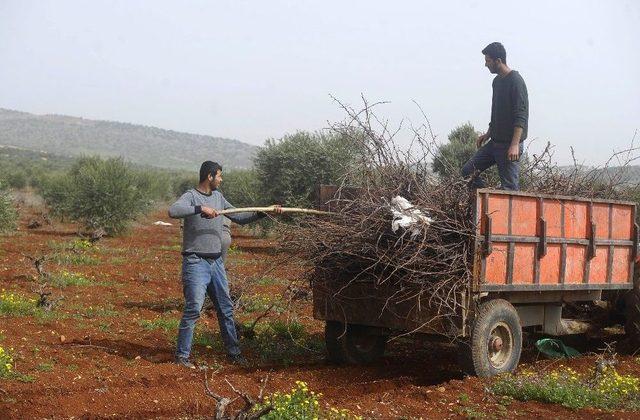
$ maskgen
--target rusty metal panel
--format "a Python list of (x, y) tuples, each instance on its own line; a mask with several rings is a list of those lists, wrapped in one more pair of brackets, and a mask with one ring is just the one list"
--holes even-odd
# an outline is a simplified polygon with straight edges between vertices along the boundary
[(515, 249), (513, 267), (513, 279), (512, 284), (530, 284), (534, 283), (534, 271), (536, 259), (535, 256), (536, 244), (532, 243), (519, 243), (514, 247)]
[(540, 259), (540, 284), (560, 284), (561, 256), (561, 244), (549, 244), (547, 247), (547, 252), (545, 256)]
[(564, 237), (569, 238), (588, 238), (588, 224), (589, 226), (587, 215), (588, 203), (584, 202), (577, 202), (565, 201), (563, 203), (565, 208), (564, 213), (565, 232)]
[(560, 201), (554, 200), (546, 200), (544, 203), (544, 208), (543, 217), (547, 224), (547, 236), (552, 237), (563, 237), (562, 224), (563, 219), (562, 214), (563, 207)]
[(546, 290), (550, 287), (561, 289), (574, 286), (630, 288), (633, 276), (633, 260), (636, 254), (634, 247), (637, 242), (634, 220), (636, 209), (634, 203), (628, 202), (489, 190), (478, 190), (478, 202), (476, 219), (479, 223), (477, 242), (484, 251), (482, 256), (476, 259), (481, 269), (475, 271), (479, 277), (474, 284), (478, 284), (477, 290), (507, 290), (514, 286), (540, 286)]
[(491, 284), (507, 284), (506, 277), (507, 279), (508, 249), (508, 243), (494, 243), (491, 254), (486, 257), (486, 266), (484, 276), (485, 282)]
[(611, 228), (612, 228), (612, 234), (610, 239), (622, 239), (627, 240), (631, 238), (633, 234), (633, 228), (634, 222), (632, 212), (633, 214), (633, 209), (629, 206), (613, 205), (611, 209), (611, 217), (613, 221)]
[(613, 250), (613, 265), (612, 270), (611, 283), (616, 284), (623, 284), (629, 282), (629, 279), (632, 278), (632, 274), (630, 271), (630, 266), (628, 262), (632, 259), (631, 256), (632, 252), (631, 248), (615, 247)]
[(565, 284), (576, 284), (583, 283), (584, 267), (586, 260), (586, 247), (582, 245), (576, 245), (572, 244), (567, 246), (566, 259)]
[(596, 239), (609, 239), (609, 225), (610, 221), (609, 217), (610, 211), (609, 205), (604, 203), (594, 203), (592, 209), (592, 220), (596, 227)]
[[(524, 236), (537, 236), (538, 225), (535, 221), (538, 213), (538, 200), (533, 197), (516, 197), (518, 196), (512, 198), (512, 213), (510, 218), (512, 229), (510, 233), (511, 235)], [(533, 219), (534, 223), (530, 223)]]

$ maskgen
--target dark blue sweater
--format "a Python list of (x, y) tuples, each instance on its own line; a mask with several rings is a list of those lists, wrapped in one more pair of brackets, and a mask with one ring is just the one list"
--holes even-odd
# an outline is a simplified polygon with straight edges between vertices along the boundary
[(489, 130), (491, 139), (495, 142), (500, 143), (511, 143), (515, 127), (522, 127), (523, 131), (520, 141), (524, 141), (527, 137), (528, 129), (529, 108), (527, 87), (521, 75), (517, 71), (513, 70), (503, 77), (497, 75), (493, 81), (493, 94), (492, 101), (491, 120)]

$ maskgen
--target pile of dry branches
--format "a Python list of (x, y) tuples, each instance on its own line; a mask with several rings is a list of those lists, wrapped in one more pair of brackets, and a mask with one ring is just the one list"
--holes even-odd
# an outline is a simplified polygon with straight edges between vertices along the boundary
[[(394, 140), (400, 129), (392, 130), (371, 111), (374, 106), (365, 102), (364, 110), (358, 111), (343, 105), (348, 117), (347, 121), (332, 127), (334, 131), (348, 138), (360, 152), (359, 160), (345, 177), (329, 207), (338, 214), (333, 217), (306, 218), (285, 232), (285, 246), (312, 263), (315, 282), (322, 278), (345, 285), (356, 279), (370, 280), (376, 286), (392, 284), (397, 292), (395, 299), (419, 298), (419, 302), (444, 316), (458, 313), (462, 292), (472, 276), (473, 250), (476, 228), (473, 215), (474, 193), (468, 186), (468, 181), (459, 177), (443, 178), (431, 172), (431, 160), (437, 156), (437, 142), (427, 122), (419, 127), (411, 127), (413, 140), (409, 148), (399, 148)], [(548, 146), (538, 155), (529, 155), (521, 168), (521, 184), (525, 190), (554, 194), (620, 199), (621, 190), (629, 194), (637, 192), (627, 183), (624, 171), (610, 171), (605, 168), (587, 169), (576, 163), (571, 167), (560, 167), (552, 162), (552, 147)], [(394, 233), (391, 229), (390, 199), (400, 195), (434, 220), (429, 226), (424, 226), (416, 237), (401, 229)], [(610, 162), (625, 167), (635, 159), (633, 144), (630, 150), (614, 156)], [(451, 173), (459, 173), (458, 167)]]

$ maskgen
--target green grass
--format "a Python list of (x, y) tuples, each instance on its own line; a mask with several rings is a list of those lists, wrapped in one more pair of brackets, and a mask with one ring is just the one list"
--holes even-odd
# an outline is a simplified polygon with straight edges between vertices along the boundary
[(228, 250), (228, 255), (231, 256), (237, 256), (243, 253), (243, 251), (234, 243), (232, 243)]
[(181, 251), (182, 249), (182, 248), (181, 244), (176, 244), (174, 245), (163, 245), (156, 248), (163, 251)]
[(39, 364), (36, 368), (39, 371), (44, 372), (48, 372), (52, 371), (54, 367), (54, 362), (52, 361), (48, 361), (50, 362), (44, 362)]
[(278, 298), (274, 299), (270, 296), (259, 294), (243, 296), (240, 305), (240, 310), (246, 313), (263, 312), (267, 310), (275, 301), (276, 303), (271, 310), (275, 313), (279, 314), (284, 312), (285, 308), (283, 303)]
[(53, 287), (60, 288), (65, 288), (71, 286), (85, 286), (94, 285), (95, 283), (93, 279), (82, 275), (82, 274), (70, 272), (65, 270), (51, 276), (49, 280), (49, 284)]
[(108, 260), (108, 263), (112, 265), (122, 265), (126, 263), (127, 263), (128, 259), (122, 256), (115, 256), (117, 257), (113, 257)]
[(13, 349), (7, 349), (1, 346), (0, 347), (0, 379), (14, 379), (23, 382), (32, 382), (36, 379), (32, 376), (23, 374), (15, 370), (15, 364), (14, 360)]
[(63, 319), (67, 317), (67, 315), (53, 310), (48, 311), (37, 306), (38, 300), (35, 298), (30, 298), (19, 294), (2, 291), (0, 294), (0, 316), (14, 317), (23, 316), (33, 316), (41, 323), (55, 319)]
[(27, 383), (31, 383), (35, 381), (35, 377), (33, 375), (18, 373), (16, 372), (13, 377), (13, 379), (15, 379), (21, 382)]
[(87, 254), (79, 253), (58, 253), (53, 256), (52, 260), (55, 264), (62, 265), (96, 265), (100, 263), (100, 259)]
[(259, 324), (256, 328), (256, 338), (244, 340), (244, 345), (263, 362), (267, 363), (287, 366), (293, 363), (297, 359), (310, 360), (321, 357), (324, 353), (324, 341), (322, 337), (318, 335), (310, 335), (306, 330), (303, 324), (296, 321), (285, 322), (278, 320), (273, 320), (264, 324)]
[(18, 294), (2, 291), (0, 294), (0, 316), (20, 316), (33, 315), (38, 311), (37, 304), (37, 300), (34, 298), (28, 298)]
[(254, 280), (255, 284), (263, 286), (278, 284), (281, 283), (279, 279), (274, 277), (264, 276), (265, 277), (260, 277)]
[(561, 368), (550, 372), (543, 372), (523, 371), (514, 375), (510, 374), (502, 375), (495, 379), (491, 387), (492, 391), (496, 394), (522, 401), (530, 400), (558, 404), (573, 409), (580, 409), (589, 407), (608, 410), (613, 409), (640, 409), (640, 378), (627, 375), (620, 375), (614, 368), (605, 368), (602, 373), (597, 374), (595, 369), (591, 369), (587, 374), (580, 374), (569, 368)]
[(279, 320), (274, 320), (267, 323), (268, 327), (273, 333), (277, 338), (283, 338), (285, 339), (290, 338), (296, 340), (303, 338), (307, 335), (306, 331), (305, 326), (297, 321), (293, 321), (287, 322)]
[(37, 319), (41, 325), (45, 324), (49, 321), (54, 320), (60, 320), (69, 318), (69, 315), (59, 312), (55, 310), (48, 311), (42, 310), (44, 309), (37, 308), (33, 315)]
[(80, 251), (84, 251), (92, 249), (97, 249), (97, 247), (92, 243), (89, 240), (77, 238), (73, 240), (65, 242), (51, 241), (47, 242), (50, 249), (58, 251), (73, 251), (71, 250)]
[(225, 352), (225, 348), (220, 335), (218, 331), (203, 331), (197, 328), (196, 329), (193, 339), (193, 344), (207, 348), (209, 350), (217, 352)]
[(143, 329), (148, 330), (161, 330), (165, 332), (177, 331), (180, 319), (176, 318), (157, 318), (153, 320), (140, 320), (139, 324)]

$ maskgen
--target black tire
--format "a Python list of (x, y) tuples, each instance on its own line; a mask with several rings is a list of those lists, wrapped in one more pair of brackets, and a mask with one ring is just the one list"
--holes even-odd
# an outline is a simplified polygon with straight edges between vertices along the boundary
[(336, 363), (359, 364), (364, 364), (373, 362), (383, 356), (386, 346), (387, 336), (378, 334), (373, 334), (371, 329), (365, 326), (359, 325), (347, 324), (345, 330), (345, 324), (335, 321), (327, 321), (325, 325), (325, 340), (329, 360)]
[(640, 291), (636, 286), (633, 289), (628, 291), (625, 300), (625, 333), (629, 344), (630, 344), (634, 351), (640, 347)]
[(522, 349), (522, 330), (518, 314), (514, 307), (508, 301), (501, 299), (495, 299), (481, 304), (476, 314), (469, 343), (460, 345), (461, 353), (462, 368), (468, 373), (475, 374), (480, 377), (488, 377), (507, 372), (512, 372), (518, 365)]

